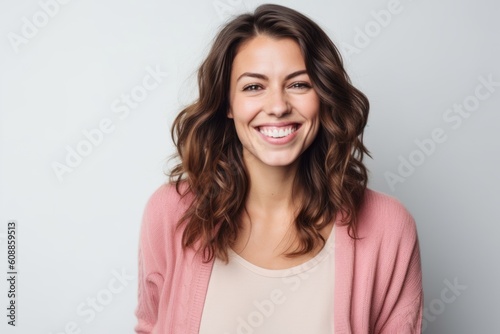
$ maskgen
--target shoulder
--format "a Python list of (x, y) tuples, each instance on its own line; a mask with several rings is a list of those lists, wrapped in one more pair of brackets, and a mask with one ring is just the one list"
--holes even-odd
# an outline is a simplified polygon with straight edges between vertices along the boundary
[(370, 277), (368, 272), (372, 272), (372, 284), (377, 285), (377, 280), (382, 284), (377, 287), (378, 294), (385, 297), (388, 292), (388, 287), (396, 283), (402, 285), (404, 280), (408, 279), (417, 284), (412, 286), (417, 288), (411, 296), (415, 297), (419, 290), (418, 285), (421, 276), (419, 246), (415, 221), (410, 213), (401, 202), (392, 196), (371, 190), (367, 190), (358, 218), (357, 230), (359, 239), (355, 240), (355, 260), (358, 270), (364, 266), (365, 270), (364, 275)]
[(191, 200), (190, 194), (184, 195), (186, 188), (186, 184), (181, 184), (178, 190), (175, 184), (169, 183), (165, 183), (155, 190), (148, 200), (145, 209), (145, 215), (154, 216), (172, 216), (183, 212), (188, 206)]
[(181, 241), (182, 237), (182, 233), (178, 228), (178, 223), (190, 203), (190, 198), (189, 194), (182, 196), (185, 187), (178, 192), (174, 184), (167, 183), (162, 185), (154, 191), (147, 201), (144, 211), (142, 219), (140, 238), (140, 249), (142, 260), (146, 267), (147, 272), (157, 272), (165, 274), (166, 264), (179, 253), (182, 248)]
[(360, 237), (364, 237), (377, 236), (386, 238), (399, 238), (403, 237), (412, 238), (416, 238), (416, 225), (413, 217), (407, 209), (399, 200), (394, 197), (371, 189), (367, 189), (359, 212), (357, 229)]
[(192, 199), (190, 194), (183, 195), (186, 190), (186, 186), (182, 183), (178, 190), (174, 184), (170, 183), (165, 183), (155, 190), (149, 198), (146, 204), (143, 215), (143, 222), (142, 227), (149, 235), (164, 236), (167, 234), (173, 235), (178, 222), (188, 207)]

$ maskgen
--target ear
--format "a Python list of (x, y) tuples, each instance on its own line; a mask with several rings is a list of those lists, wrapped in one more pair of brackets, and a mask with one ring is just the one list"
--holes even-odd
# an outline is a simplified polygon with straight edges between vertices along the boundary
[(229, 108), (227, 112), (227, 117), (231, 119), (235, 118), (233, 116), (232, 108)]

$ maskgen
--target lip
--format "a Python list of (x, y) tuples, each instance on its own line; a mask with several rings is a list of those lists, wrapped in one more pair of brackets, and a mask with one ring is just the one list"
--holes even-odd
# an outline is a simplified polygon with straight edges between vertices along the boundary
[[(277, 145), (283, 145), (288, 143), (292, 141), (296, 136), (302, 125), (302, 124), (295, 122), (282, 122), (280, 123), (267, 123), (256, 126), (254, 128), (256, 131), (264, 141), (270, 144)], [(287, 127), (289, 126), (296, 126), (296, 130), (288, 136), (280, 138), (274, 138), (266, 136), (260, 132), (260, 127)]]
[(296, 125), (300, 128), (301, 124), (297, 122), (280, 122), (278, 123), (265, 123), (254, 126), (254, 128), (267, 127), (284, 127), (289, 126)]

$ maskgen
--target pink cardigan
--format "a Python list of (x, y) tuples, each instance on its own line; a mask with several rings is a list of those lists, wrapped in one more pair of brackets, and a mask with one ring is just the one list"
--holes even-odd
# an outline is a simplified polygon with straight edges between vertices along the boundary
[[(354, 241), (348, 236), (346, 227), (336, 227), (335, 244), (334, 333), (389, 333), (406, 334), (421, 333), (423, 297), (419, 248), (415, 223), (412, 217), (398, 201), (392, 197), (367, 189), (364, 203), (359, 213), (358, 233), (362, 240)], [(182, 229), (174, 229), (177, 222), (189, 204), (190, 197), (180, 198), (173, 185), (162, 185), (150, 198), (145, 209), (141, 230), (139, 254), (139, 283), (136, 333), (197, 334), (199, 329), (205, 297), (213, 262), (203, 263), (194, 250), (183, 250), (181, 246)]]

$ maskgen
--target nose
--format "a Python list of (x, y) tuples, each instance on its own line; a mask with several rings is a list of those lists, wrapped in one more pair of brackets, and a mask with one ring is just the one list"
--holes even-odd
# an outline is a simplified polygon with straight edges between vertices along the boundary
[(287, 100), (286, 93), (281, 89), (275, 89), (269, 91), (266, 101), (266, 106), (265, 110), (267, 114), (276, 116), (277, 117), (281, 117), (286, 114), (290, 112), (290, 106)]

